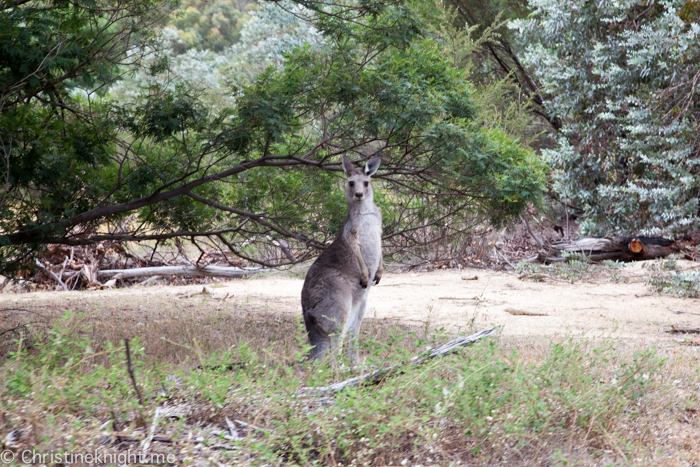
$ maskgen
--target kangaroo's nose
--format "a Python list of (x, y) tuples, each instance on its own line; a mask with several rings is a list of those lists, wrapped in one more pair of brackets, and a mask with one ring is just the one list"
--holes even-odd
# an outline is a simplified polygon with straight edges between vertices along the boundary
[(356, 192), (355, 195), (355, 197), (360, 198), (364, 197), (363, 196), (363, 193), (361, 192)]

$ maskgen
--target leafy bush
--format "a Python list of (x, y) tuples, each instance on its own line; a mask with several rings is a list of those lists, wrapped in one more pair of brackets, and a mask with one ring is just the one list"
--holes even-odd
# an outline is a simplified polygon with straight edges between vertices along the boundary
[(648, 282), (652, 289), (659, 293), (664, 293), (673, 295), (680, 297), (696, 298), (700, 297), (700, 271), (696, 270), (688, 270), (684, 271), (673, 271), (668, 274), (660, 276), (653, 276), (649, 278)]
[(685, 9), (694, 2), (670, 0), (647, 3), (630, 0), (615, 2), (592, 2), (581, 0), (564, 3), (554, 0), (530, 0), (530, 18), (512, 22), (526, 51), (522, 59), (540, 81), (548, 114), (563, 121), (556, 148), (542, 152), (555, 170), (555, 188), (563, 199), (571, 200), (584, 209), (587, 218), (581, 226), (583, 233), (611, 235), (642, 231), (651, 234), (688, 231), (699, 226), (700, 161), (698, 124), (700, 87), (695, 86), (700, 55), (700, 26)]

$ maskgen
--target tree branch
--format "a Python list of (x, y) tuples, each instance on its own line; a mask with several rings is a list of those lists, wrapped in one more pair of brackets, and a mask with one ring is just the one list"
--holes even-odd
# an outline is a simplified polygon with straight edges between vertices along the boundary
[[(253, 168), (267, 165), (267, 159), (262, 158), (239, 164), (229, 169), (205, 176), (176, 188), (166, 191), (154, 194), (148, 197), (116, 205), (102, 206), (85, 212), (70, 218), (49, 225), (55, 229), (66, 230), (76, 225), (85, 223), (108, 216), (128, 212), (178, 196), (187, 194), (194, 188), (213, 181), (220, 180)], [(21, 244), (32, 243), (44, 237), (42, 231), (47, 229), (32, 228), (4, 236), (12, 244)]]
[(163, 240), (181, 237), (210, 237), (217, 236), (223, 233), (235, 232), (240, 230), (241, 226), (237, 227), (210, 231), (194, 232), (196, 231), (179, 231), (161, 234), (144, 235), (122, 234), (113, 234), (93, 235), (86, 238), (56, 237), (50, 237), (45, 239), (46, 244), (60, 244), (76, 246), (81, 245), (92, 245), (102, 241), (132, 241), (137, 242), (149, 240)]
[(202, 203), (218, 209), (236, 214), (250, 219), (257, 223), (266, 227), (284, 236), (292, 238), (319, 249), (324, 249), (325, 245), (302, 234), (289, 231), (264, 220), (265, 216), (233, 208), (211, 200), (202, 197), (193, 193), (189, 192), (186, 195)]

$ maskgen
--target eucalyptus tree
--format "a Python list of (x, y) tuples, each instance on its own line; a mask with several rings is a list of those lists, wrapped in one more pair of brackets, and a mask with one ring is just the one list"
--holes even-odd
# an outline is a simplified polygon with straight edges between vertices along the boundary
[(546, 111), (563, 122), (556, 148), (543, 152), (556, 171), (556, 188), (562, 196), (582, 208), (587, 218), (582, 227), (585, 232), (604, 234), (645, 232), (652, 234), (688, 231), (700, 227), (700, 91), (698, 84), (700, 74), (700, 12), (696, 2), (682, 0), (593, 2), (580, 0), (564, 3), (554, 0), (530, 0), (531, 17), (511, 23), (527, 49), (522, 59), (541, 83)]
[[(295, 11), (325, 36), (323, 48), (304, 43), (285, 54), (283, 62), (267, 67), (248, 81), (232, 80), (220, 89), (221, 103), (213, 105), (194, 84), (153, 81), (129, 102), (118, 102), (99, 96), (104, 83), (122, 70), (149, 63), (140, 54), (144, 43), (130, 40), (153, 29), (159, 7), (151, 4), (137, 15), (119, 2), (101, 1), (41, 6), (41, 14), (60, 18), (44, 32), (32, 2), (4, 6), (6, 14), (24, 17), (23, 23), (5, 22), (2, 28), (28, 28), (27, 48), (40, 37), (57, 37), (71, 17), (83, 18), (63, 39), (66, 48), (78, 47), (70, 41), (87, 30), (102, 44), (115, 34), (116, 27), (102, 27), (106, 10), (130, 17), (131, 35), (115, 37), (114, 56), (88, 53), (93, 62), (72, 80), (55, 80), (51, 86), (36, 85), (30, 73), (15, 72), (19, 84), (7, 87), (9, 71), (3, 77), (5, 103), (21, 102), (22, 113), (3, 106), (0, 134), (7, 159), (1, 224), (5, 271), (9, 271), (46, 244), (84, 245), (102, 241), (165, 241), (184, 236), (199, 246), (203, 239), (252, 261), (274, 266), (300, 261), (322, 248), (343, 222), (343, 194), (339, 187), (342, 154), (355, 159), (383, 158), (377, 200), (385, 211), (385, 238), (403, 246), (422, 243), (421, 230), (436, 225), (448, 232), (469, 229), (472, 224), (488, 219), (497, 224), (520, 212), (527, 203), (538, 201), (545, 172), (533, 153), (498, 131), (474, 124), (473, 85), (444, 57), (443, 43), (424, 35), (409, 3), (333, 4), (306, 4), (306, 12)], [(37, 60), (52, 70), (71, 63), (49, 46)], [(1, 34), (3, 50), (14, 46), (10, 35)], [(151, 73), (160, 73), (167, 63), (148, 64)], [(6, 71), (9, 59), (0, 57)], [(283, 250), (283, 258), (269, 252)]]

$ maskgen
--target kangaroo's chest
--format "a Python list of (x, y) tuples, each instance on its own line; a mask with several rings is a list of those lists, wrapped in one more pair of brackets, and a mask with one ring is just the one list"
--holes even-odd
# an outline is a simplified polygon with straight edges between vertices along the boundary
[(381, 217), (378, 212), (371, 212), (362, 214), (351, 220), (350, 224), (345, 228), (350, 228), (355, 227), (357, 231), (357, 236), (364, 261), (371, 275), (375, 273), (379, 267), (381, 256), (381, 235), (382, 231), (381, 224)]

